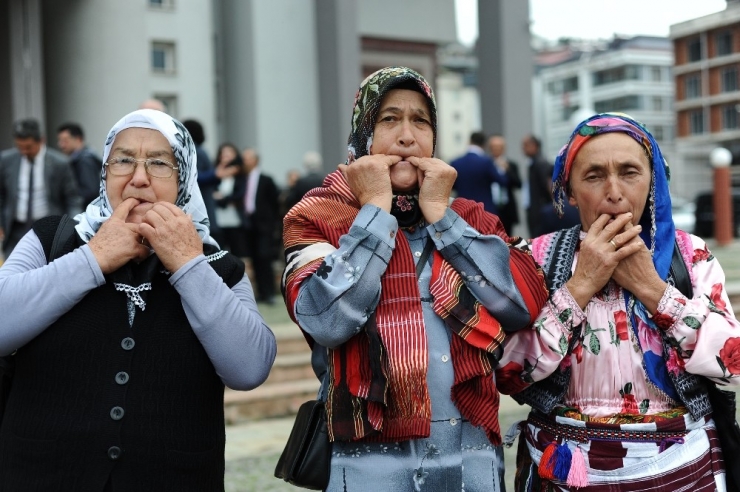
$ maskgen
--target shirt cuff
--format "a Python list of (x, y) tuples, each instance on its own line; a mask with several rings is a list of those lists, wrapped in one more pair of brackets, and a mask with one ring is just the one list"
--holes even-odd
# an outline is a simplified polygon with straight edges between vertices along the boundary
[(661, 329), (665, 331), (671, 329), (675, 324), (679, 320), (687, 302), (687, 298), (677, 289), (673, 286), (668, 284), (659, 302), (656, 313), (652, 317), (654, 323)]
[[(554, 316), (564, 329), (570, 332), (572, 328), (581, 324), (586, 318), (585, 314), (571, 294), (565, 284), (552, 294), (551, 299), (547, 303)], [(565, 314), (569, 309), (569, 314)]]
[(196, 267), (200, 263), (207, 260), (206, 259), (205, 255), (201, 254), (194, 258), (189, 261), (181, 267), (171, 276), (169, 280), (170, 284), (174, 286), (180, 278), (181, 278), (190, 270)]
[(95, 282), (98, 287), (104, 285), (106, 282), (105, 277), (95, 257), (88, 244), (84, 244), (80, 249), (82, 251), (93, 274), (95, 279)]
[(426, 227), (427, 231), (434, 242), (437, 250), (441, 250), (448, 246), (457, 242), (463, 235), (467, 227), (467, 223), (461, 219), (459, 215), (448, 207), (443, 217), (438, 221)]
[(363, 206), (354, 221), (353, 225), (359, 226), (378, 238), (386, 244), (391, 249), (395, 249), (395, 240), (398, 230), (398, 223), (396, 218), (391, 214), (376, 206), (367, 204)]

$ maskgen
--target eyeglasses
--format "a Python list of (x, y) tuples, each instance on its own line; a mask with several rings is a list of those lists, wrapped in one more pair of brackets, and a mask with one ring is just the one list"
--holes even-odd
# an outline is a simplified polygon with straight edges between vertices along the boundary
[(131, 175), (135, 170), (138, 164), (143, 162), (146, 172), (151, 176), (157, 178), (168, 178), (172, 176), (174, 171), (180, 169), (169, 162), (158, 158), (139, 159), (135, 159), (131, 157), (115, 157), (108, 160), (105, 164), (113, 175), (118, 176), (124, 176)]

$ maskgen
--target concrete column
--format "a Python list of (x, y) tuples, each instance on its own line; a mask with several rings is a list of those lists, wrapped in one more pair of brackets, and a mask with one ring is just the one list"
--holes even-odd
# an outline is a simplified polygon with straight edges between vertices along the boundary
[(478, 85), (481, 101), (482, 130), (487, 133), (499, 133), (504, 135), (508, 142), (507, 153), (524, 163), (524, 158), (519, 145), (524, 136), (533, 131), (531, 83), (533, 75), (533, 58), (530, 46), (529, 17), (529, 7), (527, 1), (486, 0), (478, 2), (479, 34), (477, 45), (477, 55), (479, 60)]
[(10, 56), (12, 105), (11, 109), (14, 121), (21, 118), (33, 117), (39, 120), (43, 129), (45, 124), (45, 99), (42, 42), (42, 27), (41, 0), (10, 0), (9, 5)]
[(351, 112), (355, 94), (361, 81), (360, 44), (357, 22), (357, 0), (315, 0), (318, 61), (320, 126), (321, 130), (320, 142), (325, 172), (335, 170), (337, 164), (345, 162), (347, 157), (347, 141), (350, 131)]

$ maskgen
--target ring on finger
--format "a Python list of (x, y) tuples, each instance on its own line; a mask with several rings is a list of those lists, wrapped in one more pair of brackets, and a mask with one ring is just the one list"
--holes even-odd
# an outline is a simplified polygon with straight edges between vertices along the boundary
[(144, 245), (145, 238), (143, 237), (145, 236), (141, 236), (140, 244)]
[(609, 240), (609, 242), (612, 246), (613, 244), (614, 249), (617, 250), (618, 248), (617, 244), (615, 243), (614, 239), (610, 239), (612, 240)]

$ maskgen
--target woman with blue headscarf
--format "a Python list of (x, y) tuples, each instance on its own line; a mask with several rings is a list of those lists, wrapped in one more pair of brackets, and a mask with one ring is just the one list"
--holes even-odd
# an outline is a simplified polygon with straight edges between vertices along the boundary
[(0, 428), (0, 490), (224, 490), (224, 439), (223, 386), (247, 390), (265, 381), (276, 353), (275, 338), (259, 314), (241, 261), (219, 248), (209, 234), (209, 222), (197, 184), (196, 151), (190, 135), (180, 122), (160, 111), (138, 110), (116, 122), (105, 142), (100, 193), (75, 220), (64, 243), (56, 240), (66, 228), (61, 217), (48, 217), (37, 222), (0, 269), (0, 353), (14, 361), (15, 374)]
[(704, 490), (725, 490), (724, 467), (708, 393), (708, 384), (740, 385), (740, 329), (724, 288), (724, 273), (701, 239), (676, 229), (672, 220), (667, 165), (655, 140), (644, 126), (624, 114), (597, 114), (579, 124), (557, 157), (553, 178), (554, 205), (561, 211), (566, 200), (579, 210), (581, 225), (534, 239), (532, 253), (546, 273), (551, 296), (530, 330), (519, 331), (508, 338), (498, 374), (499, 388), (534, 408), (522, 428), (515, 490)]

